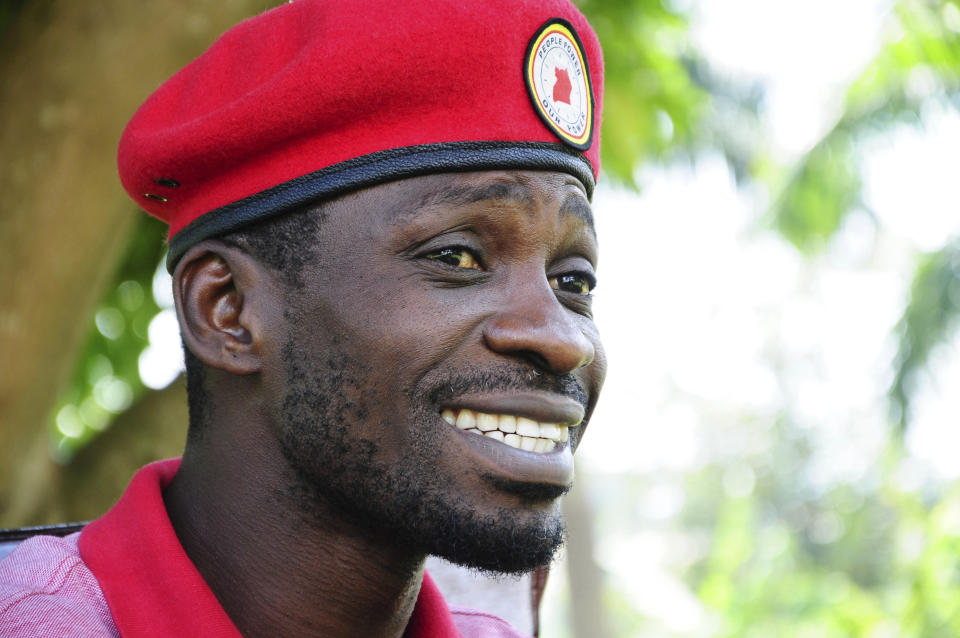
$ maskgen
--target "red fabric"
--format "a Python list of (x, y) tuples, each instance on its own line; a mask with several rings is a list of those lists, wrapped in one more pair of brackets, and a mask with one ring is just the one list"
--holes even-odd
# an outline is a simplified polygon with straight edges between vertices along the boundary
[[(81, 533), (78, 544), (81, 557), (98, 582), (120, 634), (126, 638), (185, 636), (231, 637), (240, 638), (240, 634), (182, 548), (168, 517), (162, 497), (162, 490), (172, 479), (179, 467), (179, 458), (148, 464), (135, 475), (119, 501), (107, 514), (88, 525)], [(425, 572), (419, 597), (405, 634), (405, 638), (457, 638), (461, 635), (442, 596), (430, 577)]]
[[(118, 156), (121, 180), (133, 199), (150, 213), (170, 223), (171, 237), (200, 215), (311, 172), (378, 151), (433, 143), (474, 141), (561, 142), (536, 113), (524, 83), (524, 61), (529, 40), (549, 18), (568, 19), (583, 41), (595, 97), (593, 146), (582, 153), (599, 174), (599, 137), (603, 71), (600, 44), (585, 18), (566, 0), (367, 0), (361, 1), (297, 0), (241, 23), (222, 36), (208, 51), (161, 86), (134, 115), (121, 140)], [(176, 179), (178, 187), (158, 185), (157, 179)], [(147, 192), (169, 198), (165, 203), (145, 198)]]

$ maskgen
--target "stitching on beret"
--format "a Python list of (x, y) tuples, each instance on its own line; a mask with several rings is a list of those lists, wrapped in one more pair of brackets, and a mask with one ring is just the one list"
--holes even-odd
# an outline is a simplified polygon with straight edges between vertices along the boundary
[(296, 178), (204, 214), (192, 222), (170, 239), (167, 267), (171, 273), (179, 258), (193, 245), (203, 240), (231, 232), (241, 227), (300, 207), (309, 203), (342, 195), (352, 191), (399, 179), (428, 174), (501, 169), (556, 170), (569, 173), (578, 178), (586, 189), (588, 197), (592, 198), (595, 182), (590, 162), (580, 153), (557, 143), (527, 142), (447, 142), (386, 150), (351, 159)]

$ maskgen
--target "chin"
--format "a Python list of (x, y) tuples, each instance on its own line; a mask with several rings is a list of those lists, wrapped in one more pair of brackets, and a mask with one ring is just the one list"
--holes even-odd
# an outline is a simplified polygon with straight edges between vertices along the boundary
[(566, 531), (564, 520), (558, 512), (520, 512), (510, 509), (503, 509), (491, 516), (479, 516), (475, 511), (457, 512), (448, 510), (446, 520), (433, 520), (429, 549), (425, 547), (426, 553), (433, 554), (457, 564), (486, 572), (517, 574), (531, 571), (539, 567), (550, 564), (559, 548), (564, 544)]

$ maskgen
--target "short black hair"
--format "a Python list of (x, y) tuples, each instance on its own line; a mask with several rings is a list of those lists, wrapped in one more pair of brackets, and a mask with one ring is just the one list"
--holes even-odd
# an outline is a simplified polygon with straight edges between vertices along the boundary
[[(303, 272), (305, 266), (315, 263), (318, 257), (317, 240), (321, 224), (327, 212), (323, 204), (314, 204), (309, 206), (273, 216), (236, 230), (217, 239), (248, 254), (263, 264), (280, 273), (289, 291), (296, 293), (304, 288)], [(189, 415), (188, 441), (201, 439), (209, 414), (210, 396), (206, 381), (206, 365), (183, 343)]]
[(281, 273), (288, 286), (295, 290), (302, 290), (304, 285), (302, 274), (304, 267), (315, 262), (317, 257), (317, 239), (322, 221), (326, 214), (326, 207), (321, 204), (307, 207), (271, 217), (241, 228), (218, 239), (249, 254), (265, 265)]

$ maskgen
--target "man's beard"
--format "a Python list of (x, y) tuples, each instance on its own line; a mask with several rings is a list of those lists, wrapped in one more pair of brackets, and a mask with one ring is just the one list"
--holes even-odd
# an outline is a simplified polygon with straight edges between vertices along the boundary
[[(435, 405), (436, 398), (462, 390), (538, 386), (556, 391), (556, 385), (583, 400), (583, 393), (572, 377), (562, 381), (538, 379), (538, 373), (456, 378), (429, 392), (408, 392), (412, 415), (399, 415), (400, 420), (410, 419), (412, 443), (394, 464), (378, 456), (379, 445), (361, 432), (365, 421), (371, 418), (369, 406), (376, 406), (377, 391), (363, 382), (369, 370), (343, 353), (331, 354), (323, 365), (310, 361), (288, 341), (283, 350), (288, 380), (280, 417), (282, 452), (298, 477), (292, 492), (306, 516), (330, 516), (331, 509), (375, 538), (415, 554), (436, 555), (456, 563), (485, 571), (520, 573), (549, 563), (564, 539), (565, 527), (557, 506), (548, 511), (501, 509), (495, 513), (481, 514), (452, 487), (451, 477), (437, 475), (433, 462), (441, 454), (442, 428)], [(491, 481), (491, 489), (508, 490), (521, 501), (542, 502), (559, 498), (565, 488)]]

